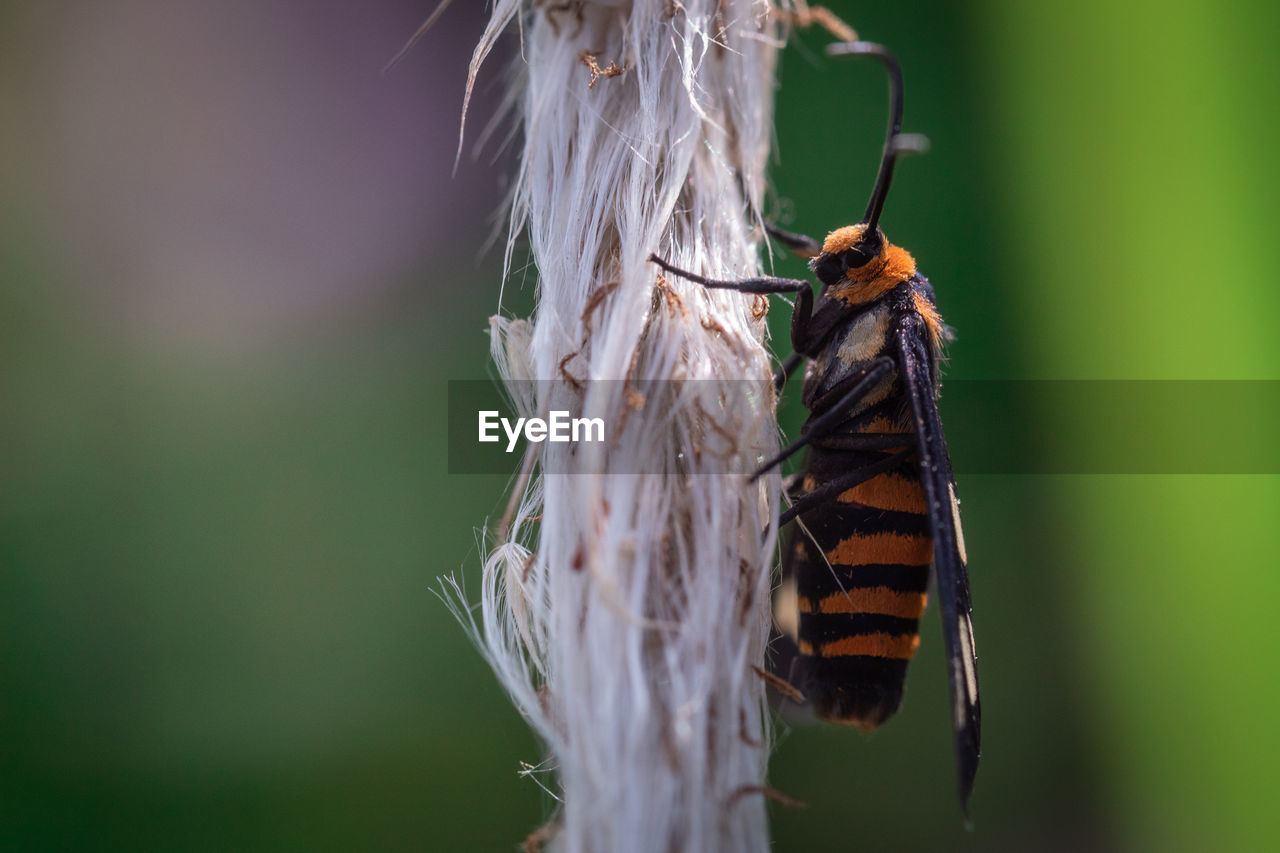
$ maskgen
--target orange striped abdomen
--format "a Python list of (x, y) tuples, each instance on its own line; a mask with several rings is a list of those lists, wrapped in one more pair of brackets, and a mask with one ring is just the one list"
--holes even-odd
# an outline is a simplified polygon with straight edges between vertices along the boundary
[[(900, 706), (907, 665), (919, 644), (918, 623), (926, 604), (926, 591), (933, 548), (922, 485), (915, 462), (911, 459), (846, 491), (835, 500), (805, 513), (802, 521), (810, 536), (798, 525), (792, 536), (786, 570), (796, 581), (798, 612), (797, 642), (800, 672), (792, 676), (820, 716), (834, 722), (874, 729)], [(809, 462), (805, 491), (884, 456), (878, 452), (814, 450)]]

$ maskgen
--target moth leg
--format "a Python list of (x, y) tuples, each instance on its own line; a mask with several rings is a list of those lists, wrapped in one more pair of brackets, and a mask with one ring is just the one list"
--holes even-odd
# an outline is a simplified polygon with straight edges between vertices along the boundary
[(816, 419), (809, 423), (807, 431), (796, 441), (786, 447), (775, 457), (766, 463), (751, 476), (750, 481), (754, 481), (815, 440), (823, 438), (845, 420), (849, 412), (867, 391), (880, 381), (893, 369), (894, 363), (892, 359), (885, 357), (875, 360), (872, 366), (835, 404)]
[(759, 293), (764, 296), (770, 293), (795, 293), (796, 301), (791, 310), (791, 347), (794, 352), (783, 362), (782, 367), (773, 378), (773, 389), (781, 388), (787, 377), (805, 359), (803, 353), (812, 351), (814, 344), (810, 321), (813, 317), (813, 285), (802, 278), (778, 278), (773, 275), (740, 279), (735, 282), (710, 278), (671, 265), (656, 255), (649, 255), (649, 259), (667, 272), (708, 287), (743, 293)]
[[(695, 273), (677, 268), (652, 253), (648, 259), (657, 264), (665, 271), (709, 288), (735, 290), (743, 293), (767, 295), (772, 294), (794, 293), (796, 297), (791, 322), (791, 334), (793, 349), (798, 353), (810, 353), (816, 343), (810, 327), (814, 302), (812, 286), (808, 281), (767, 276), (750, 278), (734, 281), (710, 279)], [(796, 358), (795, 365), (799, 363), (798, 356), (793, 356), (784, 364), (784, 368)]]
[(771, 294), (811, 292), (811, 284), (805, 280), (789, 279), (769, 276), (749, 278), (733, 281), (710, 279), (693, 272), (682, 270), (673, 266), (653, 253), (648, 259), (657, 264), (665, 271), (712, 289), (731, 289), (742, 293), (767, 295)]
[(913, 452), (913, 448), (907, 447), (882, 459), (849, 472), (796, 499), (789, 508), (779, 516), (779, 525), (785, 525), (800, 515), (817, 506), (836, 497), (841, 493), (882, 473), (896, 468)]
[(815, 257), (822, 252), (822, 244), (813, 237), (781, 229), (769, 223), (765, 223), (765, 229), (768, 234), (800, 257), (809, 258)]

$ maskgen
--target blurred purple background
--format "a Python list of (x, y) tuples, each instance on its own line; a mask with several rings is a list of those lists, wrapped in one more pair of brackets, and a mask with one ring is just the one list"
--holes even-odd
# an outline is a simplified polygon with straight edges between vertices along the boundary
[[(8, 9), (4, 21), (0, 122), (6, 139), (3, 166), (7, 216), (21, 233), (58, 236), (42, 260), (56, 268), (60, 296), (83, 323), (105, 325), (147, 347), (231, 356), (384, 300), (422, 258), (464, 240), (477, 248), (476, 226), (497, 209), (500, 189), (485, 164), (473, 163), (474, 134), (455, 178), (449, 177), (457, 141), (464, 71), (484, 16), (479, 3), (457, 3), (438, 29), (386, 75), (381, 70), (422, 21), (427, 3), (229, 2), (206, 4), (126, 0), (111, 4), (22, 4)], [(489, 67), (475, 98), (473, 133), (490, 117), (503, 77), (498, 63)], [(455, 292), (434, 281), (435, 294), (447, 307)]]

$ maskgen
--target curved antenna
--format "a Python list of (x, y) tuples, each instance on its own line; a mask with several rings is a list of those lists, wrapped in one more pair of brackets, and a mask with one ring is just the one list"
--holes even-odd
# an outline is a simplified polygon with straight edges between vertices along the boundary
[(874, 233), (886, 199), (896, 159), (899, 153), (920, 151), (927, 147), (927, 140), (917, 135), (904, 135), (900, 133), (903, 115), (904, 89), (900, 65), (892, 53), (885, 47), (875, 43), (858, 41), (828, 45), (826, 52), (830, 56), (853, 55), (867, 55), (875, 57), (884, 65), (889, 74), (891, 107), (887, 134), (881, 163), (874, 188), (862, 221), (867, 226), (866, 233)]

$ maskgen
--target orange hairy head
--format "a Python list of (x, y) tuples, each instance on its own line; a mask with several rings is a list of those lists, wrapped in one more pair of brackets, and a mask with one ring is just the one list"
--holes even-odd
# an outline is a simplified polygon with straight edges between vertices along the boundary
[(822, 253), (837, 254), (851, 248), (856, 244), (860, 242), (865, 232), (866, 226), (862, 224), (840, 227), (829, 233), (823, 243)]
[(823, 251), (810, 262), (810, 267), (835, 298), (854, 304), (863, 304), (874, 301), (900, 283), (912, 277), (916, 271), (916, 265), (910, 253), (888, 242), (878, 228), (869, 229), (863, 224), (842, 227), (831, 232), (823, 242)]

